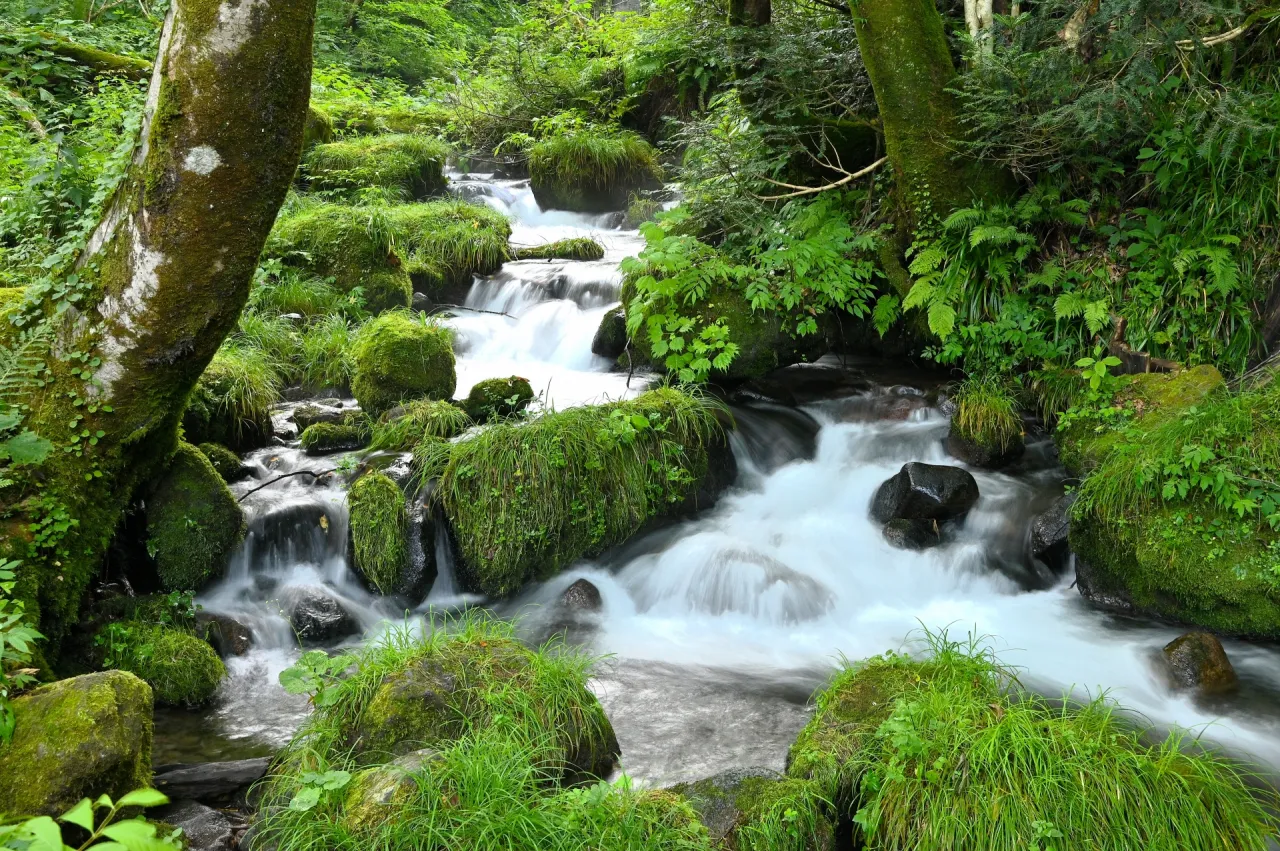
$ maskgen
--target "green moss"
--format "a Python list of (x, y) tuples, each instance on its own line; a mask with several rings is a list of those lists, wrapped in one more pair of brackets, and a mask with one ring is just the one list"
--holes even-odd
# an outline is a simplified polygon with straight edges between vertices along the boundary
[(223, 345), (206, 368), (188, 398), (182, 414), (182, 423), (186, 439), (196, 443), (218, 443), (239, 451), (265, 446), (272, 432), (271, 407), (279, 398), (282, 385), (277, 365), (262, 348), (231, 340)]
[(300, 446), (309, 455), (322, 455), (337, 452), (358, 450), (367, 445), (370, 439), (370, 431), (366, 423), (362, 420), (356, 422), (328, 423), (317, 423), (307, 426), (300, 435)]
[(382, 473), (373, 473), (360, 477), (348, 491), (348, 500), (355, 569), (381, 594), (393, 594), (400, 587), (409, 557), (407, 545), (408, 517), (404, 494), (394, 481)]
[(387, 412), (373, 428), (373, 438), (370, 445), (370, 449), (403, 452), (412, 450), (422, 441), (428, 439), (447, 439), (457, 436), (472, 425), (471, 419), (463, 410), (448, 402), (440, 400), (416, 400), (397, 407)]
[(311, 188), (317, 190), (353, 193), (366, 187), (380, 187), (393, 190), (404, 197), (420, 199), (443, 191), (446, 184), (443, 169), (447, 153), (445, 145), (437, 140), (422, 136), (403, 134), (365, 136), (317, 145), (306, 156), (304, 167)]
[(303, 146), (304, 150), (310, 149), (316, 145), (329, 143), (333, 141), (335, 134), (335, 128), (333, 120), (327, 110), (313, 104), (308, 107), (306, 121), (304, 127)]
[(12, 324), (10, 317), (17, 315), (18, 309), (25, 299), (25, 289), (21, 287), (11, 287), (5, 286), (0, 288), (0, 345), (7, 347), (12, 346), (17, 340), (21, 330)]
[(16, 725), (12, 742), (0, 749), (0, 813), (11, 815), (60, 815), (84, 797), (94, 798), (105, 793), (117, 799), (128, 792), (151, 785), (152, 690), (146, 683), (129, 673), (103, 672), (57, 681), (13, 700)]
[(362, 327), (354, 348), (354, 370), (352, 390), (362, 409), (372, 416), (378, 416), (402, 401), (422, 398), (445, 399), (451, 397), (456, 387), (456, 372), (450, 332), (447, 328), (399, 311), (382, 314)]
[(235, 498), (212, 464), (201, 451), (187, 443), (180, 443), (166, 471), (146, 500), (147, 548), (154, 555), (162, 585), (169, 590), (197, 590), (223, 574), (229, 557), (244, 539), (247, 527), (243, 512)]
[(559, 240), (545, 244), (518, 249), (515, 253), (515, 260), (540, 260), (561, 259), (579, 261), (593, 261), (603, 259), (605, 252), (604, 247), (594, 239), (582, 237)]
[(700, 781), (676, 785), (670, 790), (688, 800), (698, 818), (707, 829), (714, 847), (737, 851), (831, 851), (835, 846), (834, 829), (826, 811), (826, 804), (812, 781), (779, 776), (772, 772), (748, 769), (730, 771)]
[(430, 105), (421, 107), (398, 104), (393, 105), (350, 99), (323, 100), (319, 105), (330, 117), (335, 127), (345, 134), (367, 135), (382, 133), (434, 135), (446, 129), (450, 116), (446, 110)]
[(97, 642), (104, 655), (104, 667), (132, 673), (150, 685), (158, 704), (170, 706), (198, 707), (208, 703), (227, 674), (224, 664), (210, 644), (188, 631), (169, 626), (136, 622), (110, 623), (99, 635)]
[(226, 447), (213, 443), (202, 443), (197, 448), (208, 460), (220, 477), (227, 483), (234, 481), (241, 476), (242, 464), (240, 457)]
[(687, 505), (708, 468), (708, 444), (720, 431), (711, 401), (671, 389), (661, 389), (624, 402), (545, 413), (527, 423), (498, 423), (465, 440), (437, 447), (418, 461), (428, 470), (441, 470), (436, 494), (455, 530), (460, 553), (459, 576), (468, 588), (497, 597), (516, 593), (529, 579), (550, 576), (581, 557), (594, 555), (629, 538), (651, 519)]
[(461, 406), (476, 423), (513, 415), (523, 411), (535, 399), (529, 380), (516, 376), (506, 378), (486, 379), (476, 383)]
[(540, 206), (585, 211), (608, 211), (622, 208), (636, 189), (661, 182), (662, 174), (655, 149), (637, 135), (626, 131), (598, 127), (582, 129), (538, 142), (529, 151), (529, 168), (532, 188)]

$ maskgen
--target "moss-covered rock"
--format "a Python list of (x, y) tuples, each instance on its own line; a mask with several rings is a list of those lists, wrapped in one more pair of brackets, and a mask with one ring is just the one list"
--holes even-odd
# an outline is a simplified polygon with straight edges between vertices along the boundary
[(408, 753), (385, 764), (362, 770), (354, 775), (346, 791), (343, 807), (344, 823), (357, 830), (366, 830), (398, 817), (411, 798), (420, 791), (418, 778), (440, 759), (440, 753), (433, 749), (425, 748)]
[(382, 594), (403, 593), (409, 558), (407, 538), (409, 524), (405, 496), (394, 480), (382, 473), (371, 473), (361, 477), (349, 489), (348, 498), (354, 567), (368, 584)]
[(523, 377), (513, 376), (508, 378), (487, 379), (476, 383), (462, 403), (462, 407), (473, 420), (480, 422), (513, 415), (526, 409), (533, 400), (534, 396), (530, 382)]
[(398, 310), (378, 316), (365, 325), (358, 336), (353, 353), (355, 368), (352, 383), (353, 393), (363, 410), (372, 416), (378, 416), (403, 401), (421, 398), (449, 399), (456, 388), (456, 368), (449, 329)]
[(213, 465), (199, 449), (187, 443), (180, 443), (166, 471), (146, 500), (147, 548), (154, 556), (161, 582), (167, 590), (198, 590), (223, 574), (229, 558), (243, 540), (248, 528), (241, 507)]
[(384, 133), (433, 135), (444, 131), (451, 117), (448, 110), (431, 103), (425, 106), (377, 102), (351, 99), (324, 100), (313, 107), (323, 110), (329, 117), (336, 129), (346, 134), (367, 135)]
[(529, 151), (529, 173), (535, 198), (542, 207), (590, 212), (605, 212), (622, 209), (635, 190), (656, 185), (663, 179), (656, 151), (637, 134), (597, 127), (587, 128), (541, 141), (534, 145)]
[(193, 444), (218, 443), (239, 453), (266, 446), (274, 434), (269, 408), (278, 400), (281, 387), (280, 377), (265, 352), (253, 347), (224, 347), (214, 357), (189, 395), (182, 416), (184, 437)]
[(308, 109), (304, 130), (303, 143), (304, 151), (316, 145), (325, 144), (333, 141), (335, 136), (335, 128), (333, 119), (327, 110), (312, 104)]
[(338, 452), (359, 450), (369, 444), (370, 431), (367, 425), (361, 418), (356, 420), (338, 423), (317, 423), (307, 426), (301, 434), (299, 439), (301, 448), (309, 455), (323, 455)]
[(714, 847), (737, 851), (765, 848), (775, 851), (830, 851), (835, 848), (835, 830), (823, 806), (824, 802), (813, 781), (786, 777), (768, 769), (740, 769), (725, 772), (696, 782), (678, 784), (669, 790), (687, 799), (707, 831)]
[(663, 207), (662, 203), (656, 199), (637, 194), (632, 196), (627, 205), (625, 212), (625, 223), (629, 228), (638, 229), (641, 225), (654, 220), (658, 213), (662, 211)]
[(366, 187), (380, 187), (398, 192), (409, 198), (420, 199), (443, 192), (446, 185), (443, 169), (447, 153), (446, 145), (435, 139), (409, 133), (357, 137), (315, 146), (306, 156), (304, 166), (311, 188), (316, 190), (353, 193)]
[(472, 425), (472, 420), (461, 408), (442, 400), (416, 400), (395, 407), (384, 414), (373, 428), (372, 449), (400, 452), (412, 451), (425, 440), (447, 440), (460, 434)]
[(515, 260), (546, 260), (557, 259), (579, 261), (594, 261), (602, 259), (605, 254), (604, 247), (594, 239), (583, 237), (558, 240), (545, 244), (521, 248), (515, 251)]
[(223, 662), (210, 644), (186, 630), (168, 626), (135, 622), (108, 624), (100, 634), (98, 644), (104, 655), (104, 667), (133, 674), (151, 686), (157, 704), (184, 707), (197, 707), (209, 703), (227, 673)]
[(960, 385), (953, 399), (956, 409), (952, 417), (946, 445), (949, 454), (973, 466), (984, 469), (999, 469), (1009, 465), (1021, 457), (1026, 449), (1024, 431), (1015, 400), (1002, 381), (994, 377), (972, 377)]
[(109, 671), (58, 681), (13, 700), (16, 725), (12, 742), (0, 748), (0, 813), (11, 815), (60, 815), (84, 797), (94, 799), (103, 794), (115, 797), (151, 784), (152, 690), (145, 682), (127, 672)]
[(593, 339), (591, 349), (593, 354), (612, 360), (619, 358), (627, 348), (628, 338), (627, 334), (625, 313), (623, 307), (618, 307), (611, 310), (604, 315)]
[(204, 454), (220, 477), (229, 484), (246, 477), (248, 473), (239, 456), (224, 446), (213, 443), (202, 443), (197, 448)]

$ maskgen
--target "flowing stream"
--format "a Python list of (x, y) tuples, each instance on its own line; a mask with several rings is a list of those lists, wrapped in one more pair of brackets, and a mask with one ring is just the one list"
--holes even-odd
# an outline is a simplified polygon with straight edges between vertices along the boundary
[[(1158, 727), (1189, 727), (1241, 754), (1280, 770), (1280, 654), (1270, 645), (1227, 642), (1242, 685), (1232, 696), (1205, 701), (1170, 689), (1161, 670), (1160, 648), (1182, 630), (1100, 612), (1028, 552), (1030, 520), (1062, 492), (1064, 477), (1045, 438), (1034, 439), (1024, 460), (1008, 474), (975, 472), (983, 496), (960, 528), (938, 548), (920, 553), (891, 548), (867, 514), (874, 490), (909, 460), (956, 464), (942, 449), (948, 421), (922, 391), (931, 379), (825, 361), (789, 371), (810, 390), (796, 409), (756, 401), (733, 406), (738, 428), (730, 440), (740, 469), (737, 485), (709, 513), (641, 536), (595, 562), (583, 562), (497, 610), (517, 616), (532, 641), (569, 626), (569, 638), (604, 658), (593, 683), (621, 738), (624, 768), (633, 777), (658, 786), (750, 764), (781, 768), (787, 747), (808, 716), (807, 700), (840, 661), (910, 647), (923, 628), (984, 637), (1005, 663), (1019, 667), (1024, 683), (1050, 696), (1108, 693)], [(458, 595), (444, 547), (436, 555), (438, 574), (425, 603), (408, 613), (366, 591), (348, 567), (344, 475), (332, 472), (342, 457), (309, 458), (291, 444), (253, 453), (257, 476), (233, 487), (239, 496), (282, 473), (306, 470), (324, 475), (295, 475), (245, 497), (251, 532), (224, 579), (197, 600), (209, 611), (230, 614), (252, 629), (256, 642), (248, 655), (228, 660), (230, 675), (216, 704), (202, 714), (166, 712), (157, 724), (156, 762), (224, 759), (266, 752), (284, 743), (306, 714), (305, 701), (285, 695), (275, 678), (300, 652), (284, 611), (302, 595), (321, 591), (339, 602), (365, 637), (426, 611), (482, 602)], [(564, 407), (626, 397), (643, 386), (589, 351), (600, 318), (618, 301), (619, 261), (642, 246), (638, 233), (614, 226), (619, 217), (540, 211), (526, 183), (455, 174), (454, 191), (511, 214), (517, 246), (588, 234), (606, 245), (606, 258), (595, 262), (523, 261), (474, 283), (464, 309), (449, 321), (456, 332), (460, 397), (478, 380), (515, 374), (529, 378), (543, 406)], [(565, 618), (556, 601), (569, 584), (585, 576), (602, 591), (603, 612), (586, 620)]]

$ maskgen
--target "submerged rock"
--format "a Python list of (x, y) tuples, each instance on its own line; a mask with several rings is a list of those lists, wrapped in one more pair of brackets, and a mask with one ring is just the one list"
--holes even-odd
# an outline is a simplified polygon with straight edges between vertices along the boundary
[(598, 328), (593, 338), (591, 349), (592, 353), (610, 360), (615, 360), (622, 355), (627, 346), (627, 334), (624, 308), (620, 306), (609, 311), (604, 315)]
[(186, 851), (232, 851), (234, 840), (234, 830), (231, 822), (224, 813), (195, 801), (182, 800), (148, 813), (149, 818), (182, 830)]
[(970, 472), (957, 467), (911, 462), (904, 465), (899, 472), (880, 486), (872, 500), (871, 515), (877, 522), (886, 523), (895, 519), (944, 521), (959, 519), (968, 513), (979, 499), (978, 484)]
[(771, 816), (790, 822), (790, 828), (807, 851), (830, 851), (836, 844), (834, 827), (823, 812), (821, 799), (811, 781), (789, 778), (769, 768), (753, 767), (742, 769), (732, 769), (702, 780), (675, 785), (668, 790), (686, 799), (707, 831), (713, 848), (736, 849), (744, 847), (739, 840), (739, 832)]
[(344, 423), (352, 412), (350, 409), (345, 409), (340, 405), (330, 405), (318, 401), (300, 405), (291, 414), (290, 418), (297, 426), (300, 432), (313, 425), (321, 423)]
[(560, 604), (567, 610), (580, 613), (596, 613), (602, 611), (603, 605), (601, 593), (595, 585), (585, 578), (580, 578), (570, 585), (560, 596)]
[(0, 746), (0, 812), (12, 815), (60, 815), (84, 797), (95, 798), (104, 794), (117, 798), (135, 789), (151, 785), (152, 689), (135, 675), (119, 671), (107, 671), (57, 681), (12, 700), (16, 724), (13, 739), (7, 746)]
[(1060, 497), (1046, 510), (1033, 519), (1031, 529), (1031, 551), (1033, 556), (1040, 559), (1053, 568), (1060, 569), (1065, 566), (1069, 556), (1070, 511), (1076, 500), (1076, 493), (1069, 493)]
[(922, 550), (938, 545), (940, 541), (936, 520), (913, 520), (898, 518), (888, 522), (882, 531), (887, 541), (896, 548), (910, 550)]
[(289, 610), (289, 621), (301, 642), (326, 642), (346, 637), (356, 632), (359, 627), (358, 622), (339, 600), (326, 589), (319, 586), (310, 586), (295, 591), (294, 598)]
[(1006, 445), (983, 442), (959, 433), (953, 425), (945, 441), (946, 451), (952, 456), (976, 468), (988, 470), (998, 470), (1009, 466), (1018, 460), (1025, 454), (1026, 448), (1025, 438), (1021, 435), (1010, 439)]
[(1164, 647), (1163, 653), (1175, 682), (1179, 686), (1198, 689), (1207, 693), (1218, 693), (1229, 691), (1237, 686), (1238, 678), (1221, 642), (1209, 633), (1196, 631), (1184, 634)]
[(195, 616), (197, 633), (205, 639), (224, 659), (229, 656), (244, 656), (253, 645), (253, 633), (248, 627), (226, 614), (210, 612), (201, 610)]

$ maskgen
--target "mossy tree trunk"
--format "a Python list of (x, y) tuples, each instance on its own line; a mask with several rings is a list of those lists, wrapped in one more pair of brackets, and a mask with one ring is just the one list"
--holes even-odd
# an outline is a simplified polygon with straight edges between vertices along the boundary
[(259, 254), (299, 162), (308, 102), (316, 0), (174, 0), (163, 28), (139, 144), (126, 175), (75, 267), (84, 293), (73, 306), (48, 302), (45, 313), (57, 332), (44, 384), (27, 398), (29, 427), (55, 444), (55, 453), (24, 482), (7, 490), (6, 526), (1, 554), (22, 559), (18, 594), (36, 608), (51, 651), (72, 623), (119, 520), (138, 487), (162, 471), (174, 447), (184, 401), (243, 309)]
[(771, 23), (771, 0), (729, 0), (728, 13), (728, 21), (731, 26), (739, 26), (758, 27), (767, 25)]
[(859, 47), (877, 99), (889, 159), (892, 165), (909, 225), (915, 226), (932, 216), (943, 217), (978, 198), (997, 197), (1010, 191), (1013, 181), (1007, 173), (976, 161), (955, 158), (951, 140), (963, 137), (963, 129), (955, 101), (946, 90), (956, 75), (946, 38), (942, 18), (932, 0), (860, 0), (852, 8)]

